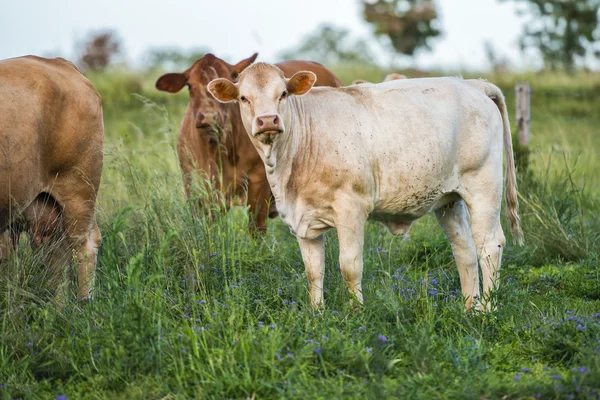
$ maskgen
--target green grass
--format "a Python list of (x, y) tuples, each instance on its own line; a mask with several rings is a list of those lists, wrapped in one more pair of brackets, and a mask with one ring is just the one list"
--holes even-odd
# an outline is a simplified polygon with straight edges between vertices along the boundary
[[(92, 78), (104, 97), (106, 158), (97, 214), (104, 241), (99, 256), (95, 300), (84, 304), (71, 301), (60, 309), (49, 300), (41, 257), (23, 244), (15, 257), (0, 266), (0, 398), (53, 398), (64, 393), (70, 398), (422, 398), (481, 399), (504, 398), (598, 398), (600, 394), (600, 221), (600, 181), (596, 170), (600, 147), (597, 131), (598, 99), (560, 96), (553, 100), (532, 99), (532, 146), (529, 173), (520, 176), (521, 207), (527, 247), (507, 246), (501, 271), (501, 288), (494, 296), (499, 309), (485, 316), (463, 311), (457, 270), (449, 247), (434, 218), (426, 217), (414, 224), (409, 242), (392, 236), (380, 225), (369, 222), (365, 241), (364, 308), (353, 310), (338, 269), (335, 231), (326, 235), (325, 307), (316, 313), (310, 310), (307, 284), (297, 243), (281, 220), (270, 221), (268, 237), (256, 241), (246, 232), (246, 211), (239, 207), (211, 222), (194, 215), (184, 196), (174, 145), (186, 94), (171, 97), (151, 91), (154, 77), (122, 73)], [(585, 91), (586, 84), (558, 76), (549, 78), (543, 89), (564, 91), (568, 85)], [(159, 106), (126, 93), (132, 88)], [(501, 77), (502, 87), (511, 87), (511, 77)], [(513, 96), (507, 91), (509, 110), (514, 110)], [(579, 116), (577, 123), (562, 117)]]

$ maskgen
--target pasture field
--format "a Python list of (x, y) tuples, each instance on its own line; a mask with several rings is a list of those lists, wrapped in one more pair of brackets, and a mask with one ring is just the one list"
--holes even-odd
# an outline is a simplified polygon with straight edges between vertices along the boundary
[[(270, 221), (267, 238), (254, 240), (246, 231), (246, 210), (238, 207), (212, 221), (194, 215), (184, 195), (175, 149), (176, 133), (185, 108), (186, 92), (171, 97), (152, 89), (158, 73), (137, 75), (123, 70), (90, 77), (104, 98), (106, 153), (98, 210), (103, 243), (99, 256), (95, 299), (87, 304), (69, 300), (62, 308), (53, 303), (44, 283), (48, 278), (39, 254), (32, 252), (24, 239), (14, 258), (0, 265), (0, 398), (52, 399), (56, 398), (165, 399), (198, 398), (324, 398), (483, 399), (506, 398), (577, 399), (600, 398), (600, 169), (600, 75), (586, 74), (569, 77), (558, 74), (488, 77), (505, 90), (510, 116), (514, 119), (514, 82), (523, 78), (532, 82), (532, 142), (528, 170), (521, 168), (519, 186), (526, 245), (518, 248), (509, 240), (503, 258), (500, 289), (493, 295), (497, 310), (485, 315), (463, 311), (458, 274), (449, 245), (433, 217), (422, 218), (412, 228), (410, 241), (390, 235), (381, 224), (369, 223), (365, 239), (364, 308), (350, 309), (349, 297), (337, 266), (338, 251), (334, 230), (326, 234), (325, 308), (312, 312), (297, 241), (279, 219)], [(341, 68), (335, 70), (346, 84), (357, 78), (380, 81), (384, 71)], [(211, 195), (198, 191), (198, 199)]]

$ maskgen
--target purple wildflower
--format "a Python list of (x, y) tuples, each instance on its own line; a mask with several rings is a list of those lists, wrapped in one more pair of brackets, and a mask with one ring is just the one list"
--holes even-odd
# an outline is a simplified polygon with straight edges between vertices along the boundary
[(216, 253), (212, 253), (208, 256), (211, 258), (215, 257), (218, 255)]
[(366, 326), (362, 326), (357, 329), (359, 332), (366, 330)]
[(268, 325), (268, 328), (271, 329), (275, 329), (276, 327), (276, 325), (275, 324), (272, 324)]
[(328, 338), (325, 334), (324, 336), (323, 334), (322, 339), (327, 340)]
[(525, 373), (527, 373), (531, 372), (531, 369), (526, 367), (523, 367), (521, 371)]
[(318, 347), (313, 350), (314, 352), (315, 353), (319, 355), (323, 354), (322, 353), (322, 351), (320, 347)]
[(560, 375), (552, 375), (551, 377), (552, 379), (561, 380), (563, 377)]
[(290, 352), (288, 352), (286, 356), (287, 356), (287, 358), (293, 359), (294, 357), (292, 353)]
[(282, 359), (281, 356), (277, 353), (275, 353), (275, 358), (279, 361), (283, 360)]
[(514, 380), (515, 382), (520, 380), (521, 374), (522, 373), (517, 373), (514, 378)]
[(182, 349), (181, 351), (183, 354), (187, 354), (187, 350), (186, 349)]
[(387, 338), (385, 335), (379, 335), (378, 338), (379, 341), (383, 343), (387, 342), (388, 339)]
[(28, 347), (32, 347), (32, 342), (30, 341), (26, 343), (27, 348)]
[(371, 354), (372, 352), (372, 348), (366, 348), (366, 352), (367, 354)]
[(200, 270), (204, 270), (205, 268), (206, 267), (202, 264), (200, 265), (199, 265), (198, 269)]
[(437, 278), (433, 278), (431, 282), (432, 285), (436, 285), (437, 283)]
[(183, 335), (180, 333), (176, 336), (179, 338), (182, 338)]
[(576, 330), (581, 331), (583, 331), (585, 328), (585, 326), (581, 324), (578, 324), (576, 328)]
[(55, 399), (56, 400), (67, 400), (67, 396), (63, 394), (58, 395)]
[(313, 339), (309, 339), (308, 338), (307, 343), (314, 343), (314, 340)]

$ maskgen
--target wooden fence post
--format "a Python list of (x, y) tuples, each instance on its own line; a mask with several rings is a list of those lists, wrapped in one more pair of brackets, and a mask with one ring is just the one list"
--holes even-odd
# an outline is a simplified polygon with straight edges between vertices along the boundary
[(517, 133), (518, 143), (515, 150), (515, 160), (518, 168), (522, 171), (528, 171), (530, 134), (530, 84), (526, 82), (520, 82), (515, 85), (516, 107), (516, 120), (518, 129)]
[(518, 137), (519, 145), (524, 151), (528, 148), (530, 140), (530, 84), (526, 82), (516, 83), (515, 89), (516, 97), (516, 120), (518, 128)]

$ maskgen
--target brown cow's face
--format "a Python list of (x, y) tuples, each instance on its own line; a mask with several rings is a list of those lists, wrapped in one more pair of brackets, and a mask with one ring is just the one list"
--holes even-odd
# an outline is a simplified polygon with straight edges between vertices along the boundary
[(226, 136), (230, 134), (231, 127), (227, 118), (227, 111), (224, 106), (215, 100), (206, 89), (206, 85), (213, 79), (219, 78), (219, 74), (214, 66), (205, 67), (196, 65), (191, 68), (187, 84), (189, 92), (189, 103), (192, 110), (194, 120), (193, 125), (204, 138), (212, 145), (223, 142)]
[(217, 79), (211, 82), (208, 87), (209, 91), (221, 102), (239, 101), (242, 119), (248, 133), (265, 144), (270, 144), (281, 133), (285, 133), (286, 107), (288, 97), (292, 95), (303, 95), (311, 89), (316, 80), (316, 76), (313, 72), (304, 71), (298, 72), (289, 79), (285, 78), (283, 73), (277, 66), (262, 63), (258, 63), (248, 68), (242, 73), (238, 85), (223, 79)]
[(182, 73), (172, 73), (161, 76), (156, 83), (157, 89), (173, 93), (177, 92), (187, 85), (189, 92), (189, 104), (193, 117), (193, 125), (198, 132), (209, 144), (214, 146), (219, 143), (224, 143), (231, 134), (232, 129), (227, 106), (214, 99), (206, 89), (208, 83), (217, 78), (235, 79), (243, 69), (253, 62), (257, 54), (235, 65), (231, 65), (211, 54), (207, 54), (192, 65), (189, 69)]

